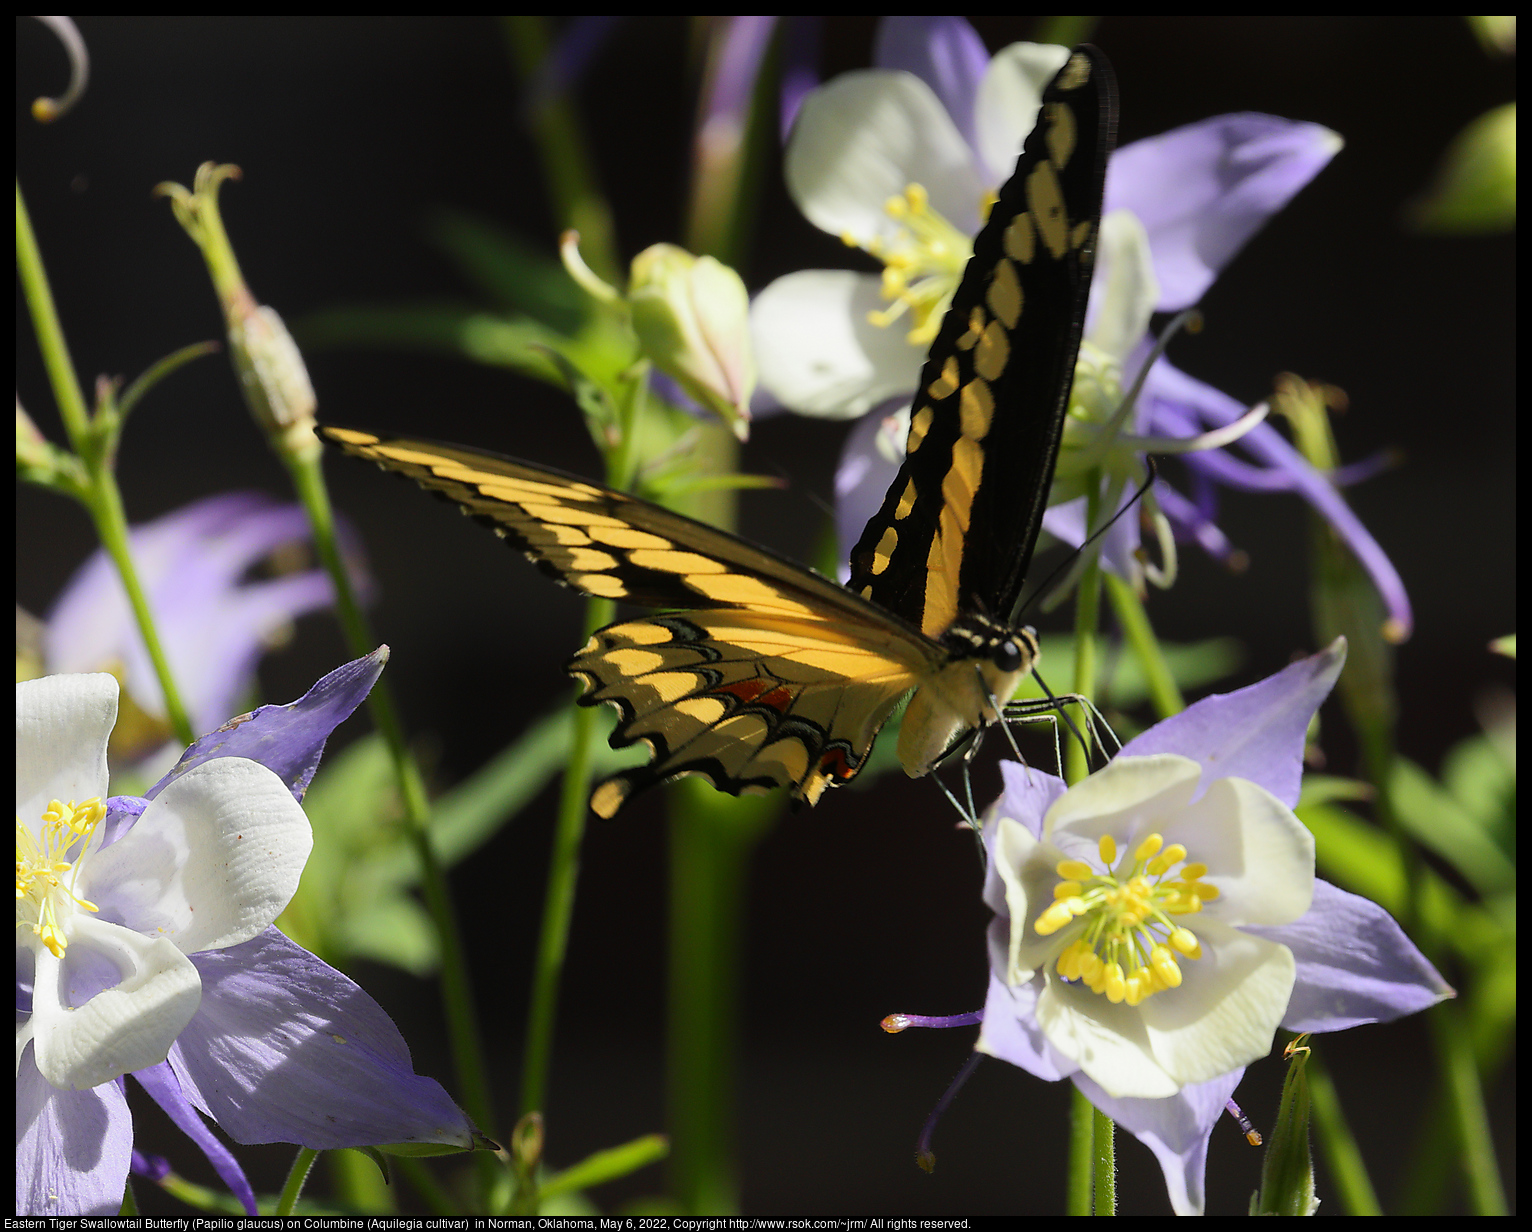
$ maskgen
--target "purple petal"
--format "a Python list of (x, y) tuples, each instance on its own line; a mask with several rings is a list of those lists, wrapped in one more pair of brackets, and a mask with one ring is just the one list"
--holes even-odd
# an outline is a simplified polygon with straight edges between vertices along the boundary
[(1290, 925), (1266, 927), (1249, 926), (1246, 931), (1286, 944), (1298, 959), (1297, 983), (1282, 1025), (1293, 1032), (1321, 1032), (1345, 1029), (1363, 1023), (1382, 1022), (1418, 1012), (1455, 993), (1388, 914), (1379, 905), (1316, 878), (1313, 904), (1304, 916)]
[(1195, 541), (1210, 557), (1227, 564), (1237, 551), (1220, 529), (1194, 504), (1164, 481), (1159, 479), (1154, 486), (1155, 499), (1171, 524), (1178, 538)]
[(773, 16), (729, 16), (721, 18), (728, 25), (721, 33), (723, 44), (712, 78), (712, 92), (706, 100), (699, 135), (721, 125), (726, 132), (743, 135), (761, 63), (774, 31), (777, 18)]
[(1048, 1042), (1036, 1020), (1035, 1009), (1038, 990), (1034, 980), (1012, 988), (996, 975), (992, 966), (980, 1035), (981, 1051), (1017, 1066), (1045, 1081), (1055, 1081), (1078, 1073), (1078, 1066), (1060, 1053)]
[(1092, 1104), (1147, 1145), (1160, 1163), (1173, 1209), (1179, 1215), (1202, 1215), (1205, 1206), (1206, 1149), (1212, 1131), (1245, 1071), (1241, 1068), (1206, 1083), (1188, 1085), (1171, 1098), (1161, 1100), (1113, 1099), (1082, 1073), (1073, 1077), (1076, 1085)]
[(133, 825), (149, 803), (146, 799), (126, 796), (109, 797), (106, 803), (107, 813), (101, 827), (103, 836), (101, 845), (103, 849), (119, 840)]
[(1197, 303), (1216, 277), (1258, 229), (1318, 173), (1340, 149), (1342, 139), (1323, 126), (1255, 113), (1240, 113), (1209, 118), (1118, 149), (1110, 162), (1103, 212), (1126, 207), (1138, 215), (1150, 234), (1155, 273), (1160, 286), (1159, 311), (1176, 311)]
[(17, 1115), (16, 1210), (18, 1215), (115, 1215), (121, 1207), (130, 1163), (133, 1138), (132, 1120), (118, 1079), (81, 1091), (55, 1089), (40, 1076), (29, 1048), (24, 1052), (16, 1074)]
[(193, 956), (204, 986), (200, 1011), (171, 1048), (168, 1059), (185, 1097), (239, 1143), (290, 1142), (317, 1149), (400, 1143), (440, 1143), (468, 1147), (474, 1127), (437, 1082), (414, 1074), (407, 1046), (389, 1017), (359, 986), (272, 928), (247, 943)]
[(878, 68), (911, 72), (924, 81), (937, 95), (971, 149), (979, 149), (975, 120), (975, 104), (979, 85), (989, 65), (990, 57), (981, 38), (964, 18), (953, 16), (887, 16), (879, 23), (872, 62)]
[(362, 703), (388, 660), (389, 648), (383, 645), (371, 654), (346, 664), (325, 676), (300, 699), (290, 704), (263, 706), (249, 714), (235, 718), (192, 744), (169, 773), (145, 795), (151, 800), (170, 783), (195, 766), (218, 757), (246, 757), (265, 766), (277, 774), (300, 801), (318, 765), (328, 735)]
[[(1413, 627), (1411, 606), (1400, 577), (1386, 554), (1353, 512), (1333, 483), (1318, 471), (1269, 424), (1259, 424), (1239, 442), (1244, 449), (1267, 464), (1268, 470), (1256, 471), (1221, 450), (1182, 455), (1189, 468), (1208, 474), (1229, 485), (1261, 490), (1288, 489), (1296, 491), (1320, 513), (1344, 539), (1376, 586), (1390, 614), (1391, 638), (1405, 641)], [(1143, 393), (1152, 430), (1166, 434), (1195, 434), (1186, 416), (1192, 416), (1205, 425), (1222, 426), (1241, 416), (1246, 409), (1226, 395), (1161, 361), (1151, 371)]]
[(1212, 779), (1237, 776), (1258, 784), (1291, 808), (1298, 802), (1301, 784), (1304, 740), (1310, 719), (1331, 690), (1345, 661), (1345, 639), (1338, 639), (1331, 646), (1251, 686), (1226, 694), (1212, 694), (1127, 742), (1118, 757), (1170, 753), (1190, 757), (1202, 763), (1204, 770), (1199, 796)]
[(254, 1216), (257, 1212), (253, 1189), (234, 1156), (215, 1136), (183, 1095), (167, 1061), (133, 1073), (134, 1077), (177, 1126), (195, 1143), (248, 1214)]
[[(131, 548), (172, 669), (196, 728), (206, 730), (222, 720), (252, 680), (255, 664), (271, 634), (298, 615), (331, 602), (329, 578), (319, 569), (272, 582), (240, 582), (247, 569), (280, 545), (307, 540), (311, 532), (304, 512), (296, 505), (277, 505), (260, 493), (230, 493), (200, 501), (131, 530)], [(163, 717), (163, 695), (115, 570), (104, 551), (98, 551), (76, 572), (49, 616), (44, 649), (51, 671), (92, 671), (121, 662), (126, 686), (146, 712)], [(360, 559), (356, 551), (348, 547), (347, 559)]]

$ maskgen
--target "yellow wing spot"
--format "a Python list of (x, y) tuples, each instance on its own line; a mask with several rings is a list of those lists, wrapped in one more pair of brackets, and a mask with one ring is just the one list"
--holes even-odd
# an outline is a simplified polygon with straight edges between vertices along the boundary
[(1039, 164), (1027, 178), (1027, 197), (1030, 211), (1036, 223), (1040, 237), (1054, 258), (1061, 259), (1067, 252), (1068, 232), (1061, 187), (1053, 166), (1047, 162)]
[(980, 340), (987, 322), (983, 308), (977, 304), (971, 308), (967, 330), (957, 340), (955, 344), (956, 348), (964, 351), (972, 349)]
[(546, 504), (530, 501), (518, 501), (528, 516), (542, 522), (573, 525), (590, 528), (606, 526), (618, 527), (627, 525), (619, 519), (607, 516), (576, 505)]
[(912, 416), (906, 447), (907, 455), (915, 453), (923, 441), (932, 424), (935, 415), (931, 407), (924, 406)]
[[(557, 567), (571, 571), (590, 571), (609, 570), (617, 567), (618, 561), (608, 553), (591, 548), (576, 547), (564, 552), (550, 555), (550, 562)], [(559, 559), (551, 559), (555, 554)]]
[(961, 536), (954, 527), (948, 530), (950, 520), (948, 511), (944, 510), (928, 553), (927, 568), (928, 573), (921, 627), (927, 637), (936, 638), (950, 626), (956, 617), (956, 595), (957, 571), (948, 567), (950, 559), (961, 560)]
[(1023, 291), (1013, 263), (1003, 259), (997, 262), (986, 295), (986, 301), (990, 309), (1007, 330), (1015, 328), (1020, 318), (1024, 302)]
[(981, 377), (989, 381), (996, 381), (1004, 371), (1009, 358), (1010, 341), (1006, 327), (998, 320), (994, 320), (987, 326), (975, 352), (975, 369)]
[(644, 548), (631, 551), (627, 559), (635, 566), (689, 577), (698, 574), (720, 574), (726, 572), (728, 567), (718, 560), (697, 553), (668, 549), (654, 549)]
[(709, 726), (721, 718), (727, 709), (727, 704), (719, 697), (696, 697), (683, 700), (675, 704), (675, 709), (683, 715), (694, 720), (702, 726)]
[(917, 488), (912, 478), (907, 483), (903, 493), (895, 509), (895, 518), (901, 520), (908, 516), (915, 504), (918, 496)]
[(1049, 151), (1049, 157), (1054, 166), (1061, 169), (1066, 166), (1073, 156), (1078, 138), (1077, 125), (1073, 111), (1067, 104), (1055, 103), (1048, 106), (1046, 141)]
[(796, 783), (802, 780), (809, 768), (809, 753), (807, 747), (796, 737), (774, 741), (762, 747), (755, 755), (745, 769), (752, 773), (760, 771), (783, 783)]
[[(670, 629), (649, 621), (636, 621), (613, 627), (607, 630), (615, 640), (618, 636), (632, 645), (661, 645), (674, 641), (674, 635)], [(582, 654), (589, 653), (597, 647), (600, 635), (592, 638)]]
[(611, 819), (621, 807), (629, 792), (629, 786), (624, 780), (614, 779), (600, 784), (593, 793), (591, 799), (591, 809), (599, 817), (605, 820)]
[(862, 588), (860, 595), (862, 598), (870, 600), (872, 596), (873, 587), (869, 584)]
[(981, 480), (984, 461), (983, 449), (973, 440), (965, 436), (958, 438), (953, 447), (953, 462), (943, 480), (942, 491), (944, 504), (942, 519), (944, 528), (950, 516), (954, 528), (961, 533), (967, 533), (973, 500)]
[(591, 538), (596, 542), (609, 547), (620, 549), (636, 549), (645, 548), (662, 549), (672, 546), (670, 541), (661, 536), (646, 532), (627, 525), (593, 526), (591, 530)]
[(964, 387), (959, 401), (961, 431), (963, 436), (973, 441), (982, 440), (988, 433), (992, 424), (995, 406), (993, 394), (985, 380), (977, 377)]
[(1037, 238), (1035, 225), (1029, 213), (1024, 212), (1017, 215), (1008, 226), (1004, 234), (1004, 246), (1007, 256), (1023, 265), (1030, 264), (1035, 255)]
[(350, 429), (330, 427), (325, 430), (328, 436), (339, 443), (355, 446), (372, 446), (378, 443), (379, 439), (376, 435)]
[(871, 573), (876, 576), (884, 572), (889, 566), (892, 554), (897, 544), (898, 538), (897, 532), (893, 526), (889, 526), (884, 532), (875, 549), (870, 568)]
[(627, 588), (620, 578), (612, 574), (594, 573), (570, 574), (569, 579), (570, 584), (588, 594), (600, 597), (613, 598), (623, 598), (627, 593)]
[(1058, 89), (1066, 92), (1078, 89), (1089, 83), (1091, 75), (1091, 63), (1088, 57), (1077, 53), (1072, 53), (1056, 82)]
[(631, 647), (614, 649), (604, 656), (604, 662), (610, 665), (625, 676), (637, 676), (664, 666), (665, 660), (663, 655), (653, 650)]
[(1084, 250), (1091, 239), (1094, 231), (1094, 222), (1090, 220), (1085, 220), (1076, 225), (1071, 235), (1071, 243), (1073, 248), (1078, 251)]
[(405, 464), (419, 466), (434, 473), (437, 467), (444, 465), (439, 454), (411, 449), (403, 446), (381, 444), (376, 437), (365, 437), (366, 442), (377, 443), (377, 447), (372, 452), (379, 456)]
[(678, 703), (699, 687), (700, 681), (696, 673), (688, 671), (668, 671), (647, 676), (642, 683), (651, 690), (660, 703), (667, 705)]
[(774, 611), (786, 611), (807, 616), (812, 615), (812, 609), (791, 600), (767, 581), (739, 574), (689, 575), (686, 579), (687, 585), (705, 598), (741, 607), (764, 606)]
[[(582, 529), (573, 526), (522, 524), (516, 529), (531, 542), (539, 544), (546, 543), (553, 543), (563, 547), (582, 547), (590, 545), (591, 539)], [(486, 510), (492, 517), (495, 511)], [(608, 568), (612, 565), (605, 565), (596, 567)]]
[(958, 389), (960, 382), (960, 372), (956, 356), (949, 355), (939, 376), (928, 387), (927, 392), (932, 401), (940, 401), (949, 396)]

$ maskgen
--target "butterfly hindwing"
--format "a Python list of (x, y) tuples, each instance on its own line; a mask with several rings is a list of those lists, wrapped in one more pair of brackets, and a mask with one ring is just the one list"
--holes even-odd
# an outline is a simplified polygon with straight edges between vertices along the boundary
[(826, 787), (853, 778), (891, 709), (940, 659), (940, 650), (902, 622), (808, 569), (682, 515), (578, 478), (462, 447), (321, 425), (320, 434), (347, 452), (421, 484), (485, 523), (555, 577), (584, 593), (652, 607), (682, 609), (678, 614), (624, 622), (601, 629), (567, 666), (586, 685), (583, 704), (612, 703), (621, 715), (614, 745), (646, 741), (655, 752), (650, 764), (624, 772), (598, 787), (591, 807), (609, 817), (633, 791), (687, 773), (700, 773), (731, 794), (787, 785), (796, 798), (813, 803)]
[(1005, 621), (1013, 621), (1051, 484), (1084, 319), (1105, 171), (1115, 123), (1115, 89), (1106, 60), (1091, 47), (1076, 49), (1045, 91), (1038, 121), (975, 242), (975, 249), (920, 376), (904, 460), (883, 504), (852, 551), (850, 588), (938, 638), (963, 614), (981, 611)]

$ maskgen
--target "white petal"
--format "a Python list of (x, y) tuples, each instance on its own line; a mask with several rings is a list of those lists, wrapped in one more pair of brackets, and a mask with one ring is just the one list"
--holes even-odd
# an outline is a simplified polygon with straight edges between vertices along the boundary
[[(148, 938), (80, 911), (74, 918), (63, 961), (38, 947), (32, 1021), (35, 1062), (44, 1079), (58, 1088), (82, 1090), (164, 1060), (171, 1044), (196, 1012), (201, 996), (200, 980), (191, 962), (169, 940)], [(77, 999), (73, 987), (81, 977), (87, 985), (94, 985), (106, 969), (114, 969), (121, 977), (114, 987)]]
[(1221, 894), (1206, 910), (1230, 924), (1280, 925), (1293, 922), (1307, 912), (1313, 898), (1315, 858), (1313, 835), (1280, 800), (1252, 781), (1236, 778), (1221, 778), (1210, 783), (1205, 795), (1187, 808), (1178, 827), (1164, 832), (1167, 842), (1181, 842), (1188, 848), (1188, 859), (1209, 865), (1206, 881), (1220, 888)]
[(199, 765), (168, 785), (149, 805), (130, 831), (118, 842), (97, 853), (82, 869), (80, 893), (98, 904), (104, 914), (145, 935), (168, 937), (184, 954), (223, 948), (250, 939), (271, 923), (291, 899), (313, 843), (306, 815), (276, 774), (252, 760), (225, 756)]
[(1203, 946), (1202, 959), (1180, 961), (1184, 981), (1179, 988), (1152, 996), (1138, 1007), (1154, 1055), (1161, 1067), (1183, 1084), (1205, 1082), (1267, 1055), (1291, 996), (1296, 976), (1296, 959), (1286, 946), (1227, 927), (1216, 920), (1196, 916), (1193, 926)]
[(1138, 217), (1129, 210), (1114, 210), (1102, 219), (1096, 257), (1097, 273), (1092, 285), (1085, 337), (1121, 364), (1145, 336), (1159, 296), (1147, 232)]
[(1044, 822), (1044, 836), (1068, 850), (1071, 840), (1094, 847), (1102, 834), (1112, 834), (1120, 848), (1129, 848), (1165, 823), (1177, 820), (1186, 809), (1199, 782), (1201, 770), (1195, 761), (1172, 754), (1160, 754), (1148, 757), (1117, 757), (1100, 771), (1070, 789), (1051, 806)]
[(1174, 1095), (1182, 1084), (1161, 1066), (1152, 1049), (1140, 1011), (1123, 1003), (1114, 1005), (1082, 984), (1067, 984), (1051, 975), (1037, 1005), (1037, 1019), (1049, 1042), (1110, 1094), (1119, 1097), (1162, 1099)]
[[(1024, 825), (1008, 817), (1000, 817), (994, 842), (992, 865), (1004, 884), (1006, 905), (1011, 923), (1008, 947), (1008, 969), (1003, 975), (1008, 984), (1015, 985), (1028, 980), (1046, 957), (1039, 949), (1051, 953), (1059, 947), (1049, 939), (1037, 937), (1031, 923), (1052, 900), (1052, 886), (1057, 880), (1047, 860), (1037, 858), (1039, 842)], [(1023, 955), (1023, 941), (1031, 941), (1027, 955)]]
[(16, 748), (17, 816), (35, 830), (43, 811), (53, 799), (78, 802), (97, 796), (104, 801), (108, 794), (106, 748), (118, 711), (118, 683), (110, 674), (61, 674), (16, 684), (17, 743)]
[(883, 206), (914, 182), (927, 189), (931, 206), (969, 235), (978, 229), (980, 201), (988, 187), (973, 165), (973, 155), (937, 97), (925, 83), (910, 73), (867, 70), (843, 74), (808, 94), (796, 121), (784, 160), (784, 174), (790, 194), (805, 217), (821, 229), (837, 237), (848, 234), (864, 246), (871, 238), (892, 236), (896, 226)]
[(1043, 89), (1068, 59), (1069, 49), (1056, 45), (1018, 42), (1005, 47), (994, 56), (979, 88), (976, 103), (976, 127), (981, 157), (989, 170), (991, 184), (998, 185), (1011, 175), (1026, 137), (1037, 123)]
[(876, 277), (845, 271), (806, 270), (778, 278), (755, 297), (750, 315), (760, 383), (785, 405), (802, 414), (831, 418), (854, 418), (889, 398), (912, 393), (925, 357), (922, 350), (908, 343), (899, 321), (886, 328), (870, 323), (867, 313), (885, 308)]

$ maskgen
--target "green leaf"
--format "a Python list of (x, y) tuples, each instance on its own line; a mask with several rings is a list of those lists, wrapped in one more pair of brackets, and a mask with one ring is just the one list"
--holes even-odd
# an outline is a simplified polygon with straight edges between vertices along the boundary
[(1484, 820), (1436, 782), (1417, 765), (1401, 757), (1397, 759), (1390, 786), (1400, 823), (1421, 845), (1433, 851), (1451, 864), (1483, 893), (1508, 890), (1515, 885), (1514, 861), (1499, 847)]
[(539, 1200), (575, 1191), (588, 1189), (622, 1177), (665, 1158), (669, 1152), (669, 1141), (664, 1135), (652, 1134), (641, 1137), (623, 1145), (594, 1153), (578, 1163), (551, 1176), (538, 1187)]
[(584, 322), (589, 301), (554, 255), (545, 253), (489, 221), (464, 211), (442, 210), (430, 226), (433, 240), (451, 256), (461, 273), (511, 313), (524, 314), (559, 334), (572, 336)]

